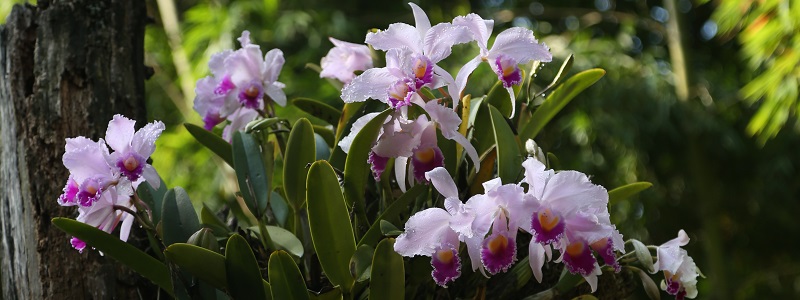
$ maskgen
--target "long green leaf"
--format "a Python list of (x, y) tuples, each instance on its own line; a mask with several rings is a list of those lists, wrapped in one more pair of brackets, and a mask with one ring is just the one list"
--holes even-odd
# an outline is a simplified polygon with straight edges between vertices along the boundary
[(213, 152), (225, 161), (228, 165), (232, 166), (234, 165), (231, 147), (230, 144), (220, 137), (196, 125), (188, 123), (183, 123), (188, 132), (201, 144)]
[[(266, 225), (265, 227), (274, 243), (282, 249), (288, 252), (297, 257), (302, 257), (304, 253), (304, 249), (302, 244), (300, 240), (291, 232), (283, 228), (275, 226)], [(258, 226), (248, 228), (254, 231), (260, 233), (260, 230)]]
[(105, 232), (94, 227), (72, 219), (64, 218), (54, 218), (52, 221), (55, 226), (68, 234), (77, 238), (85, 242), (88, 246), (92, 247), (125, 265), (151, 281), (165, 291), (172, 295), (173, 289), (169, 270), (166, 265), (128, 243), (121, 241), (118, 237)]
[(390, 108), (385, 110), (367, 123), (356, 136), (352, 142), (349, 152), (346, 159), (344, 173), (344, 185), (345, 199), (348, 205), (353, 208), (359, 222), (363, 222), (366, 227), (365, 203), (364, 194), (366, 184), (370, 175), (370, 168), (367, 161), (373, 144), (377, 138), (379, 130), (384, 123), (387, 116), (395, 110)]
[(164, 253), (168, 260), (180, 267), (180, 269), (187, 272), (193, 276), (210, 284), (217, 289), (223, 290), (227, 290), (227, 279), (225, 267), (225, 257), (220, 254), (198, 246), (184, 243), (176, 243), (167, 247)]
[(162, 212), (163, 212), (162, 229), (164, 244), (168, 246), (175, 243), (186, 243), (189, 237), (200, 229), (200, 223), (186, 191), (179, 187), (168, 190), (164, 197), (163, 207)]
[(601, 69), (591, 69), (579, 73), (569, 78), (548, 96), (544, 102), (534, 113), (531, 117), (529, 122), (524, 125), (520, 132), (519, 137), (522, 140), (534, 139), (546, 124), (578, 94), (596, 82), (605, 75), (605, 70)]
[(619, 201), (627, 198), (637, 194), (653, 186), (651, 182), (636, 182), (624, 186), (618, 187), (608, 192), (609, 196), (609, 205), (612, 205)]
[(359, 111), (366, 102), (355, 102), (353, 103), (346, 103), (343, 108), (341, 116), (335, 132), (335, 142), (330, 145), (332, 148), (332, 152), (329, 159), (330, 164), (340, 170), (344, 168), (344, 165), (347, 154), (338, 146), (339, 141), (350, 132), (353, 123), (359, 118), (355, 116), (360, 116)]
[(259, 145), (250, 134), (239, 132), (235, 132), (233, 139), (234, 166), (240, 190), (248, 209), (258, 218), (266, 207), (259, 207), (261, 203), (267, 203), (268, 195), (270, 191), (269, 182), (270, 178), (266, 171)]
[(295, 211), (299, 210), (305, 201), (306, 192), (305, 189), (308, 172), (307, 166), (314, 162), (316, 157), (315, 140), (314, 132), (311, 124), (306, 118), (300, 118), (293, 126), (288, 139), (283, 169), (284, 190), (289, 203)]
[(302, 275), (298, 267), (290, 255), (283, 251), (276, 251), (271, 254), (268, 264), (269, 280), (273, 299), (287, 299), (298, 300), (309, 299), (308, 292)]
[(357, 246), (365, 245), (369, 245), (373, 247), (381, 240), (382, 236), (380, 225), (381, 220), (389, 220), (395, 218), (403, 212), (408, 211), (410, 205), (420, 194), (426, 190), (427, 186), (428, 185), (420, 184), (411, 188), (399, 198), (389, 205), (379, 217), (375, 221), (359, 242)]
[(316, 117), (334, 126), (337, 126), (340, 117), (342, 113), (341, 111), (322, 102), (316, 100), (305, 98), (297, 98), (292, 101), (292, 103), (294, 106), (306, 112), (311, 115)]
[(519, 145), (513, 132), (506, 121), (505, 117), (495, 108), (491, 105), (488, 105), (490, 116), (494, 134), (495, 142), (497, 146), (497, 164), (498, 174), (504, 184), (506, 184), (518, 182), (518, 178), (521, 173), (522, 163), (522, 156)]
[(229, 238), (226, 248), (225, 262), (228, 290), (231, 296), (235, 299), (266, 299), (267, 297), (258, 264), (252, 251), (246, 240), (238, 234), (235, 234)]
[(381, 241), (375, 250), (372, 266), (370, 281), (370, 292), (369, 299), (392, 300), (401, 300), (405, 299), (405, 275), (403, 259), (393, 248), (395, 239), (388, 238)]
[[(501, 81), (497, 81), (493, 86), (487, 94), (484, 102), (492, 105), (502, 113), (502, 115), (508, 118), (510, 117), (514, 106), (516, 106), (516, 101), (513, 103), (511, 102), (509, 93), (503, 85)], [(522, 85), (514, 85), (513, 88), (515, 95), (518, 95)], [(521, 70), (523, 79), (525, 76), (525, 72)]]
[(230, 230), (227, 225), (214, 214), (204, 203), (201, 209), (201, 214), (200, 221), (201, 219), (201, 224), (213, 230), (214, 234), (221, 237), (227, 237)]
[(313, 244), (323, 270), (333, 285), (340, 285), (345, 291), (349, 291), (354, 281), (349, 272), (349, 261), (356, 249), (355, 239), (346, 204), (340, 189), (337, 177), (333, 169), (328, 162), (323, 160), (313, 163), (309, 171), (307, 186), (307, 208), (311, 233)]

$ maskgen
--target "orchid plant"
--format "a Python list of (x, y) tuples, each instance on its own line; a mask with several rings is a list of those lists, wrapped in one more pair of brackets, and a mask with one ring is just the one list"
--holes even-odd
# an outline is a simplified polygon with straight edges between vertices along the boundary
[[(684, 247), (690, 239), (682, 229), (677, 238), (658, 246), (647, 246), (633, 238), (626, 241), (611, 220), (608, 201), (632, 195), (651, 186), (643, 181), (609, 191), (580, 171), (556, 169), (552, 163), (556, 155), (542, 151), (533, 138), (575, 95), (601, 78), (605, 71), (594, 68), (563, 79), (572, 59), (568, 57), (558, 76), (544, 90), (532, 81), (537, 68), (553, 59), (548, 47), (537, 40), (531, 30), (517, 27), (499, 33), (489, 48), (494, 22), (473, 14), (455, 17), (451, 22), (432, 25), (422, 8), (409, 2), (416, 24), (393, 23), (385, 30), (369, 31), (363, 45), (330, 38), (334, 46), (321, 60), (320, 77), (341, 83), (342, 110), (304, 97), (288, 102), (278, 78), (284, 63), (283, 53), (275, 48), (263, 55), (246, 30), (239, 39), (242, 48), (216, 53), (209, 62), (210, 75), (197, 81), (194, 107), (203, 119), (203, 126), (185, 124), (190, 134), (234, 169), (239, 190), (220, 212), (203, 205), (199, 217), (186, 192), (179, 187), (168, 189), (148, 160), (165, 125), (154, 121), (135, 131), (135, 122), (118, 114), (110, 121), (105, 138), (94, 141), (85, 137), (67, 139), (63, 161), (70, 174), (58, 204), (78, 207), (77, 219), (55, 218), (53, 224), (71, 235), (69, 243), (81, 254), (89, 247), (124, 263), (157, 285), (166, 295), (178, 298), (318, 299), (491, 298), (518, 298), (533, 295), (538, 299), (560, 298), (587, 292), (616, 297), (613, 276), (637, 273), (649, 297), (659, 299), (659, 291), (648, 273), (664, 272), (663, 290), (679, 299), (696, 297), (699, 269)], [(480, 53), (462, 66), (455, 77), (438, 64), (449, 57), (455, 44), (475, 43)], [(485, 61), (498, 80), (487, 96), (464, 94), (471, 81), (488, 79), (470, 76)], [(275, 106), (294, 105), (314, 118), (301, 118), (293, 123), (275, 114)], [(149, 242), (147, 253), (123, 242), (132, 234), (145, 234)], [(386, 65), (379, 68), (378, 51), (384, 51)]]

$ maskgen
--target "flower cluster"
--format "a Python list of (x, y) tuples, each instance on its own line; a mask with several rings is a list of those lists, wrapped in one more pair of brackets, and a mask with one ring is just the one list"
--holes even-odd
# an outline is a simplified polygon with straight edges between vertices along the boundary
[(660, 287), (671, 295), (676, 296), (676, 299), (681, 300), (685, 298), (695, 298), (698, 292), (696, 286), (697, 282), (697, 278), (700, 272), (695, 263), (686, 250), (679, 247), (688, 245), (689, 238), (685, 231), (680, 230), (677, 237), (663, 244), (657, 248), (657, 259), (654, 272), (663, 271), (665, 278)]
[[(441, 23), (432, 26), (425, 12), (415, 4), (410, 3), (417, 26), (401, 23), (390, 24), (387, 30), (367, 33), (365, 41), (375, 49), (386, 51), (386, 66), (381, 68), (371, 68), (371, 61), (367, 60), (369, 47), (332, 40), (336, 46), (323, 60), (321, 76), (339, 79), (346, 84), (342, 90), (342, 98), (345, 103), (360, 102), (372, 98), (383, 102), (396, 109), (395, 113), (385, 121), (381, 132), (372, 149), (369, 160), (375, 178), (379, 179), (390, 158), (395, 158), (396, 178), (402, 190), (405, 186), (406, 174), (409, 182), (427, 182), (424, 173), (443, 165), (444, 158), (436, 143), (436, 127), (444, 137), (457, 142), (463, 147), (478, 170), (478, 155), (476, 150), (458, 130), (461, 120), (455, 111), (458, 101), (454, 101), (452, 109), (436, 100), (423, 98), (420, 94), (421, 89), (435, 89), (446, 87), (451, 99), (460, 100), (469, 76), (482, 61), (487, 61), (511, 96), (512, 106), (516, 106), (512, 86), (521, 83), (521, 72), (518, 65), (533, 60), (547, 62), (553, 59), (546, 46), (538, 43), (531, 30), (517, 27), (506, 30), (498, 36), (491, 50), (485, 49), (494, 23), (473, 14), (457, 17), (450, 23)], [(456, 78), (437, 64), (449, 56), (454, 45), (475, 41), (481, 50), (480, 54), (462, 67)], [(348, 137), (342, 139), (338, 145), (347, 153), (352, 140), (362, 127), (378, 114), (368, 114), (355, 122)], [(408, 116), (408, 105), (420, 106), (428, 114), (413, 118)], [(355, 76), (354, 71), (366, 69), (362, 74)], [(407, 168), (409, 159), (411, 167)]]
[(533, 235), (529, 247), (529, 261), (535, 277), (542, 282), (542, 265), (553, 257), (552, 249), (558, 250), (562, 256), (555, 261), (563, 262), (570, 272), (583, 276), (595, 291), (600, 268), (593, 251), (599, 254), (605, 264), (619, 270), (615, 251), (624, 252), (622, 236), (610, 222), (608, 210), (608, 194), (603, 187), (591, 183), (587, 176), (577, 171), (555, 171), (546, 169), (543, 163), (532, 157), (523, 162), (525, 177), (521, 183), (502, 184), (499, 178), (483, 183), (485, 193), (472, 196), (464, 203), (459, 200), (457, 188), (450, 175), (444, 168), (437, 168), (424, 174), (445, 199), (445, 209), (429, 208), (410, 217), (405, 226), (405, 232), (396, 239), (395, 250), (403, 256), (423, 255), (432, 257), (433, 277), (438, 284), (443, 286), (460, 276), (460, 263), (457, 253), (461, 241), (466, 245), (473, 269), (484, 273), (495, 274), (506, 271), (516, 260), (516, 237), (519, 229)]
[[(111, 233), (121, 221), (120, 240), (127, 241), (134, 218), (129, 212), (135, 212), (136, 208), (131, 199), (138, 186), (145, 181), (157, 189), (161, 182), (158, 173), (147, 161), (155, 149), (155, 142), (165, 128), (162, 122), (149, 123), (137, 131), (133, 128), (136, 122), (120, 115), (115, 115), (109, 123), (105, 138), (94, 141), (82, 136), (67, 139), (62, 163), (71, 172), (62, 193), (57, 200), (61, 206), (78, 206), (79, 215), (77, 220)], [(82, 252), (86, 245), (76, 237), (71, 239), (72, 246)], [(109, 147), (114, 151), (109, 152)]]
[(248, 31), (244, 31), (238, 40), (243, 48), (234, 51), (228, 50), (213, 55), (208, 63), (211, 75), (198, 80), (195, 91), (194, 109), (203, 117), (205, 129), (210, 130), (226, 120), (230, 121), (223, 131), (223, 138), (228, 141), (232, 140), (233, 133), (242, 129), (251, 121), (259, 116), (265, 114), (265, 109), (273, 102), (281, 106), (286, 105), (286, 96), (283, 91), (285, 85), (277, 80), (279, 74), (285, 61), (281, 49), (272, 49), (263, 56), (259, 46), (251, 43)]

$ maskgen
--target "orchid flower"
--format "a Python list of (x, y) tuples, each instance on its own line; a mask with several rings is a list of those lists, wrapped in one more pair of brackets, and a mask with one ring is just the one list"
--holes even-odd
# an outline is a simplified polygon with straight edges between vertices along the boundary
[(432, 182), (434, 186), (445, 198), (445, 209), (437, 208), (430, 208), (419, 212), (410, 217), (404, 226), (405, 230), (397, 239), (394, 246), (395, 251), (403, 256), (411, 257), (417, 255), (431, 256), (432, 276), (437, 284), (444, 287), (461, 275), (461, 262), (458, 253), (460, 242), (463, 238), (453, 228), (469, 227), (472, 221), (469, 215), (465, 215), (462, 204), (458, 197), (458, 190), (449, 173), (443, 168), (439, 167), (425, 174), (426, 178)]
[(387, 51), (386, 57), (387, 67), (369, 69), (357, 77), (342, 90), (342, 98), (346, 103), (363, 101), (369, 98), (383, 101), (397, 107), (409, 104), (408, 97), (423, 87), (437, 88), (447, 84), (451, 93), (455, 91), (455, 81), (449, 73), (436, 64), (449, 56), (453, 45), (469, 42), (473, 39), (467, 27), (459, 26), (448, 23), (441, 23), (432, 27), (428, 18), (424, 11), (415, 4), (410, 3), (415, 19), (416, 27), (403, 23), (392, 23), (387, 30), (367, 34), (365, 41), (376, 49)]
[(321, 59), (321, 67), (320, 78), (332, 78), (346, 84), (352, 81), (355, 76), (355, 71), (361, 71), (369, 69), (373, 67), (373, 62), (369, 48), (365, 45), (357, 44), (341, 41), (331, 37), (328, 39), (336, 46), (330, 50), (326, 56)]
[(78, 204), (85, 207), (90, 206), (98, 200), (106, 189), (115, 184), (119, 181), (119, 171), (115, 172), (107, 162), (108, 150), (103, 140), (96, 142), (84, 137), (66, 139), (65, 152), (62, 158), (63, 164), (70, 171), (70, 176), (64, 189), (64, 193), (58, 199), (59, 204), (65, 206), (71, 206)]
[(654, 272), (663, 271), (665, 279), (661, 286), (668, 294), (673, 295), (679, 300), (686, 298), (695, 298), (698, 292), (696, 287), (699, 271), (693, 259), (689, 256), (687, 251), (681, 247), (687, 245), (689, 241), (689, 237), (684, 230), (680, 230), (677, 237), (663, 244), (657, 248), (657, 259)]
[[(437, 144), (436, 127), (440, 130), (443, 137), (460, 143), (479, 170), (478, 158), (476, 150), (458, 130), (461, 120), (454, 111), (439, 104), (435, 101), (424, 102), (415, 94), (413, 103), (418, 104), (427, 112), (430, 118), (423, 114), (414, 119), (407, 119), (407, 107), (396, 111), (385, 120), (371, 151), (368, 159), (374, 178), (379, 180), (390, 158), (395, 158), (395, 175), (401, 190), (405, 191), (406, 174), (409, 182), (427, 182), (424, 173), (444, 165), (444, 156)], [(345, 153), (349, 152), (351, 142), (365, 124), (375, 117), (379, 113), (372, 113), (364, 116), (355, 121), (350, 133), (340, 141), (339, 145)], [(406, 173), (409, 159), (411, 163), (411, 172)]]
[(516, 184), (502, 184), (499, 177), (483, 183), (485, 194), (476, 195), (470, 198), (464, 206), (467, 213), (474, 215), (474, 220), (468, 231), (458, 231), (467, 237), (465, 241), (472, 262), (473, 270), (479, 269), (483, 273), (486, 269), (491, 275), (506, 271), (516, 260), (516, 236), (518, 229), (528, 223), (533, 210), (532, 203), (523, 201), (523, 188)]
[(251, 43), (249, 31), (244, 31), (239, 39), (242, 48), (235, 51), (227, 50), (213, 55), (209, 63), (210, 75), (197, 81), (194, 109), (203, 116), (205, 130), (210, 130), (217, 125), (227, 120), (233, 124), (226, 129), (231, 137), (233, 131), (241, 130), (248, 123), (258, 116), (258, 111), (264, 110), (267, 99), (281, 106), (286, 105), (286, 96), (282, 89), (286, 86), (277, 79), (285, 61), (281, 50), (273, 49), (267, 52), (263, 57), (259, 46)]
[(155, 152), (155, 142), (165, 128), (164, 123), (157, 121), (153, 123), (149, 123), (137, 131), (134, 130), (135, 121), (118, 114), (113, 117), (107, 128), (105, 141), (114, 151), (113, 153), (106, 155), (107, 163), (123, 176), (129, 180), (135, 189), (142, 181), (147, 181), (152, 187), (157, 188), (160, 186), (160, 178), (157, 172), (146, 160)]
[(610, 221), (608, 210), (608, 195), (605, 189), (591, 183), (586, 175), (576, 171), (563, 171), (556, 173), (552, 170), (547, 170), (542, 162), (534, 158), (528, 158), (523, 164), (525, 171), (524, 181), (528, 184), (527, 201), (532, 201), (534, 207), (529, 226), (522, 228), (534, 235), (529, 247), (530, 264), (535, 277), (541, 282), (542, 274), (541, 269), (545, 261), (552, 259), (551, 247), (555, 246), (562, 254), (555, 262), (563, 261), (570, 272), (582, 275), (590, 285), (594, 291), (597, 285), (597, 277), (600, 273), (599, 265), (593, 255), (592, 250), (597, 251), (607, 264), (619, 270), (614, 251), (624, 252), (622, 237)]
[(480, 49), (480, 54), (461, 67), (456, 77), (457, 94), (452, 97), (458, 96), (464, 90), (469, 76), (478, 66), (483, 61), (488, 62), (508, 92), (511, 100), (512, 108), (511, 117), (515, 115), (515, 95), (512, 87), (522, 82), (521, 72), (518, 66), (533, 60), (548, 62), (552, 60), (552, 55), (546, 45), (538, 43), (531, 30), (519, 27), (510, 28), (498, 34), (490, 50), (488, 47), (488, 41), (493, 29), (494, 20), (485, 20), (476, 14), (456, 17), (453, 21), (453, 25), (464, 26), (470, 30)]
[[(79, 206), (79, 214), (76, 220), (83, 223), (90, 225), (108, 233), (112, 233), (118, 224), (122, 222), (120, 229), (120, 240), (127, 241), (135, 217), (127, 212), (115, 208), (115, 206), (124, 207), (135, 212), (136, 208), (131, 202), (129, 197), (126, 192), (120, 193), (116, 187), (110, 187), (107, 191), (100, 196), (99, 200), (90, 207)], [(82, 252), (86, 245), (84, 242), (76, 238), (69, 240), (75, 249)]]

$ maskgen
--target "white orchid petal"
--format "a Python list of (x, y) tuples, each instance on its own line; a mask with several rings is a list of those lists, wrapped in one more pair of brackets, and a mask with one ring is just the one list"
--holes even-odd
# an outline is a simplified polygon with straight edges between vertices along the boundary
[(365, 43), (372, 45), (373, 49), (386, 51), (393, 49), (409, 48), (415, 53), (422, 53), (422, 37), (416, 27), (403, 23), (393, 23), (385, 30), (377, 32), (371, 32), (366, 35)]
[(523, 64), (531, 60), (535, 60), (544, 62), (548, 62), (552, 60), (552, 55), (547, 46), (543, 44), (539, 44), (531, 30), (519, 27), (513, 27), (502, 32), (497, 36), (492, 47), (489, 51), (488, 57), (491, 60), (502, 54), (511, 57), (519, 64)]
[(345, 103), (362, 102), (370, 98), (382, 101), (388, 104), (388, 95), (387, 88), (399, 79), (390, 73), (387, 68), (374, 68), (368, 70), (356, 77), (342, 89), (342, 98)]
[(446, 169), (442, 167), (438, 167), (425, 173), (425, 178), (429, 180), (439, 192), (442, 195), (446, 198), (458, 198), (458, 189), (452, 177)]
[(430, 28), (424, 36), (423, 52), (434, 64), (446, 58), (451, 54), (452, 48), (455, 45), (469, 42), (474, 40), (473, 36), (467, 27), (444, 23), (440, 23)]

